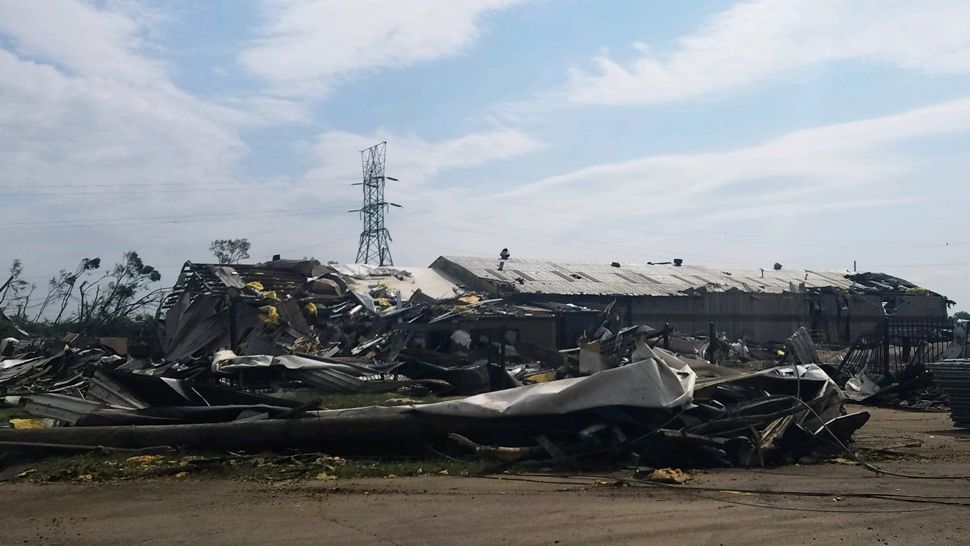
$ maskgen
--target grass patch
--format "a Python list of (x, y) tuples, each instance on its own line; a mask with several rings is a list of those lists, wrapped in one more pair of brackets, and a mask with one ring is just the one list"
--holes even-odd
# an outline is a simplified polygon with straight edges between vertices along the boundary
[(0, 409), (0, 422), (5, 422), (10, 419), (19, 418), (32, 418), (32, 416), (26, 412), (23, 408), (19, 407), (4, 407)]
[(19, 474), (18, 479), (35, 483), (66, 482), (102, 482), (166, 478), (183, 479), (232, 479), (260, 481), (321, 480), (338, 480), (358, 478), (389, 478), (428, 475), (477, 475), (488, 471), (496, 463), (479, 459), (462, 460), (441, 458), (413, 459), (349, 459), (316, 453), (279, 454), (275, 453), (218, 455), (172, 453), (141, 455), (93, 452), (69, 456), (54, 456), (35, 461)]

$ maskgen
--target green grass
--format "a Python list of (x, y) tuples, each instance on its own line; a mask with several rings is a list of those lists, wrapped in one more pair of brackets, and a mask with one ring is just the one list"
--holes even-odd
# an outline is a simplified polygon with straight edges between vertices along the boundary
[(247, 455), (192, 455), (173, 452), (158, 455), (138, 456), (127, 454), (93, 452), (71, 456), (56, 456), (33, 461), (19, 479), (36, 483), (61, 482), (102, 482), (165, 478), (191, 478), (195, 479), (216, 478), (261, 481), (308, 480), (337, 480), (359, 478), (387, 478), (444, 474), (458, 476), (482, 474), (495, 466), (495, 462), (478, 459), (463, 460), (442, 458), (426, 459), (348, 459), (315, 453), (302, 453), (289, 455), (270, 453)]
[(33, 417), (23, 410), (23, 408), (17, 407), (5, 407), (7, 408), (0, 407), (0, 422), (5, 422), (10, 419), (17, 418), (31, 418)]

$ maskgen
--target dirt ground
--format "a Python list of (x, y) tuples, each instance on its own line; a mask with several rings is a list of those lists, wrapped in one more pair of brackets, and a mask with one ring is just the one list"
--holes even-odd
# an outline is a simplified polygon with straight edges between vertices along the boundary
[[(692, 472), (693, 479), (684, 486), (649, 484), (632, 480), (631, 471), (618, 471), (608, 476), (502, 475), (476, 478), (436, 475), (418, 477), (291, 481), (274, 483), (202, 478), (47, 484), (0, 482), (0, 544), (265, 544), (269, 543), (402, 544), (577, 544), (603, 543), (726, 544), (967, 544), (970, 527), (970, 479), (917, 479), (878, 475), (846, 460), (840, 463), (806, 464), (769, 469), (729, 469)], [(874, 418), (855, 436), (860, 453), (887, 471), (925, 476), (970, 476), (970, 434), (951, 427), (947, 414), (871, 409)]]

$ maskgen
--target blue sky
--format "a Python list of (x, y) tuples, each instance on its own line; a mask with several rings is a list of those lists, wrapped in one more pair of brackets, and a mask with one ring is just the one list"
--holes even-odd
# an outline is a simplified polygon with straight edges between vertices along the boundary
[(248, 236), (256, 260), (279, 254), (352, 261), (360, 222), (346, 210), (358, 207), (359, 149), (388, 140), (388, 199), (405, 204), (388, 217), (397, 264), (426, 265), (440, 254), (492, 255), (505, 246), (521, 257), (640, 262), (682, 257), (689, 263), (760, 268), (781, 261), (786, 267), (821, 270), (880, 270), (913, 280), (970, 308), (967, 173), (970, 161), (970, 4), (960, 1), (905, 2), (857, 0), (706, 2), (527, 0), (364, 0), (164, 1), (0, 0), (0, 262), (23, 258), (29, 278), (37, 282), (89, 255), (111, 260), (134, 248), (172, 283), (182, 260), (206, 261), (210, 239)]

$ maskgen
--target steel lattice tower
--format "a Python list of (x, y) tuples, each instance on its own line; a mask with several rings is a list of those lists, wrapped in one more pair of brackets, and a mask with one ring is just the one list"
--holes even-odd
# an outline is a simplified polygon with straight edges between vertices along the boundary
[(385, 201), (384, 196), (385, 180), (397, 181), (397, 179), (385, 176), (384, 171), (386, 151), (386, 141), (361, 151), (363, 176), (363, 182), (355, 185), (362, 185), (363, 193), (363, 204), (361, 208), (349, 212), (358, 212), (363, 224), (363, 230), (360, 235), (356, 263), (375, 263), (380, 266), (393, 265), (393, 261), (389, 247), (391, 236), (385, 225), (384, 214), (390, 206), (400, 207), (401, 205)]

